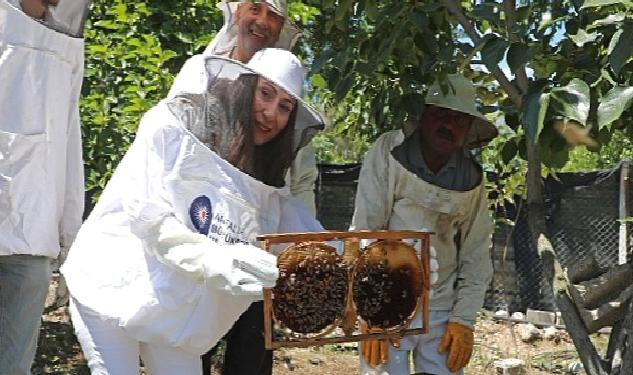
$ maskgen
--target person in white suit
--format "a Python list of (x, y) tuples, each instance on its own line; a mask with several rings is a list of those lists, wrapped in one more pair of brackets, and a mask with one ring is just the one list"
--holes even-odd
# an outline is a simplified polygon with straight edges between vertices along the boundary
[(262, 298), (262, 287), (273, 286), (278, 275), (275, 256), (257, 248), (256, 235), (269, 233), (323, 230), (321, 226), (284, 186), (284, 176), (296, 154), (324, 124), (321, 116), (301, 100), (304, 71), (298, 59), (287, 50), (265, 49), (256, 53), (247, 65), (221, 57), (205, 58), (205, 72), (209, 85), (205, 92), (182, 92), (157, 104), (143, 117), (136, 139), (113, 175), (92, 213), (82, 227), (62, 269), (71, 294), (71, 318), (92, 374), (129, 374), (138, 372), (140, 355), (150, 374), (202, 374), (200, 357), (222, 337), (251, 303)]
[(28, 375), (36, 350), (40, 324), (51, 275), (51, 261), (57, 258), (69, 248), (81, 224), (84, 207), (84, 183), (78, 103), (83, 75), (83, 41), (81, 34), (84, 19), (87, 13), (88, 0), (0, 0), (0, 116), (0, 244), (0, 375)]
[[(206, 57), (217, 55), (247, 63), (255, 52), (263, 48), (273, 47), (291, 50), (301, 35), (301, 29), (289, 19), (287, 12), (287, 4), (285, 0), (271, 0), (255, 1), (244, 0), (240, 1), (221, 1), (216, 5), (224, 14), (224, 25), (202, 54), (196, 55), (188, 59), (175, 79), (168, 96), (172, 97), (181, 92), (202, 92), (207, 88), (206, 76), (204, 72), (204, 61)], [(265, 351), (263, 347), (263, 309), (261, 301), (256, 301), (241, 317), (227, 336), (226, 348), (224, 352), (223, 372), (227, 375), (270, 375), (272, 371), (272, 351)], [(293, 196), (297, 197), (314, 216), (316, 216), (315, 187), (318, 174), (315, 149), (311, 144), (307, 144), (298, 153), (286, 175), (285, 182)], [(210, 372), (210, 353), (203, 357), (205, 373)], [(242, 360), (246, 356), (250, 357), (249, 361)]]
[[(492, 221), (488, 208), (482, 167), (475, 161), (469, 150), (487, 143), (496, 136), (497, 130), (476, 107), (476, 94), (474, 85), (463, 76), (454, 74), (429, 86), (421, 116), (413, 119), (406, 128), (389, 132), (381, 136), (367, 153), (360, 173), (352, 223), (352, 229), (424, 230), (435, 233), (431, 236), (432, 270), (429, 324), (430, 333), (422, 335), (405, 337), (395, 345), (389, 342), (369, 341), (361, 344), (361, 375), (409, 375), (409, 354), (413, 354), (415, 373), (435, 375), (462, 374), (464, 366), (469, 362), (474, 344), (473, 333), (476, 315), (483, 305), (484, 294), (492, 277), (492, 265), (490, 255)], [(421, 327), (421, 313), (412, 324), (413, 329)]]

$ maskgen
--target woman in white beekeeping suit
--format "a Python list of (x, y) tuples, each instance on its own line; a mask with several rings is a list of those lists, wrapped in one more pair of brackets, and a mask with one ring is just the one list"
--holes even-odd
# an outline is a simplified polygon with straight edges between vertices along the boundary
[[(169, 96), (173, 96), (182, 91), (193, 92), (204, 90), (206, 86), (203, 60), (207, 57), (217, 55), (237, 60), (246, 63), (258, 49), (272, 47), (291, 50), (302, 34), (300, 28), (289, 19), (285, 0), (268, 0), (260, 1), (242, 0), (240, 1), (220, 1), (215, 6), (223, 12), (224, 20), (224, 25), (207, 47), (202, 54), (193, 56), (186, 61), (170, 89)], [(292, 194), (301, 200), (312, 213), (316, 216), (315, 197), (314, 192), (316, 180), (318, 176), (315, 151), (313, 145), (309, 144), (300, 150), (286, 176), (286, 182), (290, 189)]]
[(71, 294), (71, 317), (91, 371), (96, 374), (126, 374), (138, 372), (139, 354), (150, 374), (201, 374), (201, 356), (217, 342), (251, 303), (262, 298), (262, 287), (274, 285), (277, 275), (276, 258), (256, 247), (256, 235), (267, 233), (322, 230), (320, 225), (282, 186), (285, 173), (296, 153), (323, 124), (321, 116), (300, 99), (304, 72), (298, 59), (288, 51), (267, 48), (257, 53), (247, 65), (220, 57), (208, 57), (204, 64), (210, 87), (205, 92), (181, 93), (158, 104), (144, 116), (135, 140), (108, 184), (94, 210), (82, 227), (62, 269)]
[(83, 0), (0, 0), (0, 248), (0, 374), (23, 375), (29, 374), (35, 353), (41, 319), (50, 281), (52, 259), (61, 258), (72, 242), (81, 224), (84, 202), (83, 166), (79, 117), (79, 99), (83, 74), (83, 53), (84, 41), (81, 35), (89, 1)]

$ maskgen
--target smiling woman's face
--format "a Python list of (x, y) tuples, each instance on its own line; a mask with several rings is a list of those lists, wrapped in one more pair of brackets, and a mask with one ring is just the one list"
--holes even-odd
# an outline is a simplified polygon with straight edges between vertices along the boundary
[(253, 101), (252, 118), (254, 122), (253, 127), (253, 140), (256, 145), (261, 145), (267, 143), (280, 133), (288, 124), (289, 117), (296, 105), (296, 100), (282, 89), (265, 79), (260, 77), (258, 79)]
[(43, 19), (45, 15), (48, 6), (56, 6), (60, 0), (21, 0), (20, 4), (24, 12), (31, 17), (38, 19)]

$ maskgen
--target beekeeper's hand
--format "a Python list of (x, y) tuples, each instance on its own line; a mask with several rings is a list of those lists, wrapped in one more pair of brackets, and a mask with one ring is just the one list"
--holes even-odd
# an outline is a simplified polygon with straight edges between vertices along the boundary
[[(400, 348), (400, 339), (395, 338), (390, 340), (384, 339), (378, 339), (361, 341), (360, 344), (361, 353), (365, 361), (370, 367), (374, 368), (381, 364), (385, 364), (388, 362), (389, 350), (389, 341), (396, 348)], [(363, 335), (371, 332), (374, 330), (369, 330), (367, 325), (365, 322), (361, 322), (360, 328)]]
[(263, 287), (273, 287), (278, 276), (277, 261), (276, 257), (254, 246), (246, 244), (238, 244), (230, 245), (217, 243), (206, 236), (192, 231), (174, 217), (170, 215), (157, 220), (157, 225), (138, 226), (136, 234), (143, 238), (147, 250), (156, 256), (158, 260), (179, 272), (204, 281), (206, 287), (221, 289), (235, 295), (250, 295), (261, 297)]
[(269, 253), (250, 245), (240, 244), (235, 245), (228, 246), (227, 250), (233, 258), (233, 264), (235, 269), (233, 274), (235, 278), (232, 284), (242, 286), (246, 291), (250, 290), (249, 285), (258, 286), (260, 291), (262, 287), (273, 287), (278, 277), (277, 258)]
[(446, 331), (438, 347), (438, 352), (441, 353), (448, 351), (447, 364), (448, 369), (452, 372), (457, 372), (468, 364), (472, 353), (474, 342), (474, 336), (473, 329), (459, 323), (453, 322), (448, 322)]

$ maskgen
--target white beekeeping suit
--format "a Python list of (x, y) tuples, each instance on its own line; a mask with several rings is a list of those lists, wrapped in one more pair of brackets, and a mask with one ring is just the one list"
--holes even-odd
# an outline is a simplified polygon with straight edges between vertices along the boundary
[[(83, 52), (84, 42), (79, 36), (86, 12), (67, 13), (68, 28), (62, 29), (53, 27), (54, 6), (46, 7), (41, 3), (23, 9), (20, 0), (0, 0), (0, 308), (0, 374), (29, 374), (36, 349), (41, 317), (49, 288), (52, 259), (61, 259), (71, 244), (81, 224), (84, 207), (84, 184), (79, 111), (78, 105), (83, 75)], [(60, 4), (75, 4), (86, 10), (89, 2), (82, 0), (62, 0)]]
[[(84, 206), (84, 186), (78, 103), (83, 75), (83, 40), (53, 30), (26, 15), (5, 0), (0, 0), (0, 78), (3, 88), (0, 92), (0, 198), (0, 255), (23, 254), (38, 255), (56, 258), (61, 249), (70, 245), (81, 223)], [(87, 8), (88, 1), (75, 1)], [(77, 23), (83, 25), (83, 13)], [(80, 32), (76, 28), (74, 35)]]
[[(290, 195), (288, 189), (267, 185), (256, 178), (257, 149), (245, 134), (251, 135), (251, 96), (260, 71), (267, 71), (275, 84), (286, 72), (273, 72), (270, 63), (288, 59), (289, 52), (280, 50), (262, 50), (258, 54), (268, 53), (266, 70), (260, 67), (257, 53), (247, 67), (235, 61), (219, 57), (205, 58), (205, 72), (209, 87), (205, 92), (180, 93), (159, 103), (143, 117), (136, 139), (115, 172), (90, 216), (84, 224), (62, 269), (74, 300), (83, 310), (116, 327), (122, 327), (127, 335), (141, 342), (173, 347), (198, 355), (203, 354), (219, 340), (251, 303), (262, 299), (261, 286), (273, 286), (277, 276), (275, 257), (257, 248), (256, 236), (265, 233), (319, 231), (323, 228)], [(320, 115), (298, 100), (295, 125), (287, 128), (292, 147), (283, 165), (287, 168), (296, 153), (323, 124)], [(292, 82), (301, 82), (298, 59), (293, 60)], [(300, 85), (283, 89), (293, 94), (301, 89)]]
[[(176, 78), (169, 92), (169, 98), (181, 92), (203, 92), (207, 86), (203, 66), (203, 61), (205, 57), (216, 55), (229, 57), (230, 53), (237, 43), (237, 28), (235, 22), (235, 12), (240, 2), (231, 2), (221, 1), (216, 5), (224, 14), (224, 25), (202, 54), (194, 56), (187, 60), (181, 71)], [(309, 144), (300, 150), (286, 176), (286, 183), (290, 188), (292, 195), (299, 199), (313, 215), (316, 215), (315, 198), (314, 190), (318, 172), (316, 165), (316, 154), (313, 146)], [(285, 18), (284, 26), (274, 47), (291, 50), (301, 35), (301, 29), (287, 18), (287, 8), (285, 0), (267, 0), (263, 2), (268, 4), (273, 10)]]

